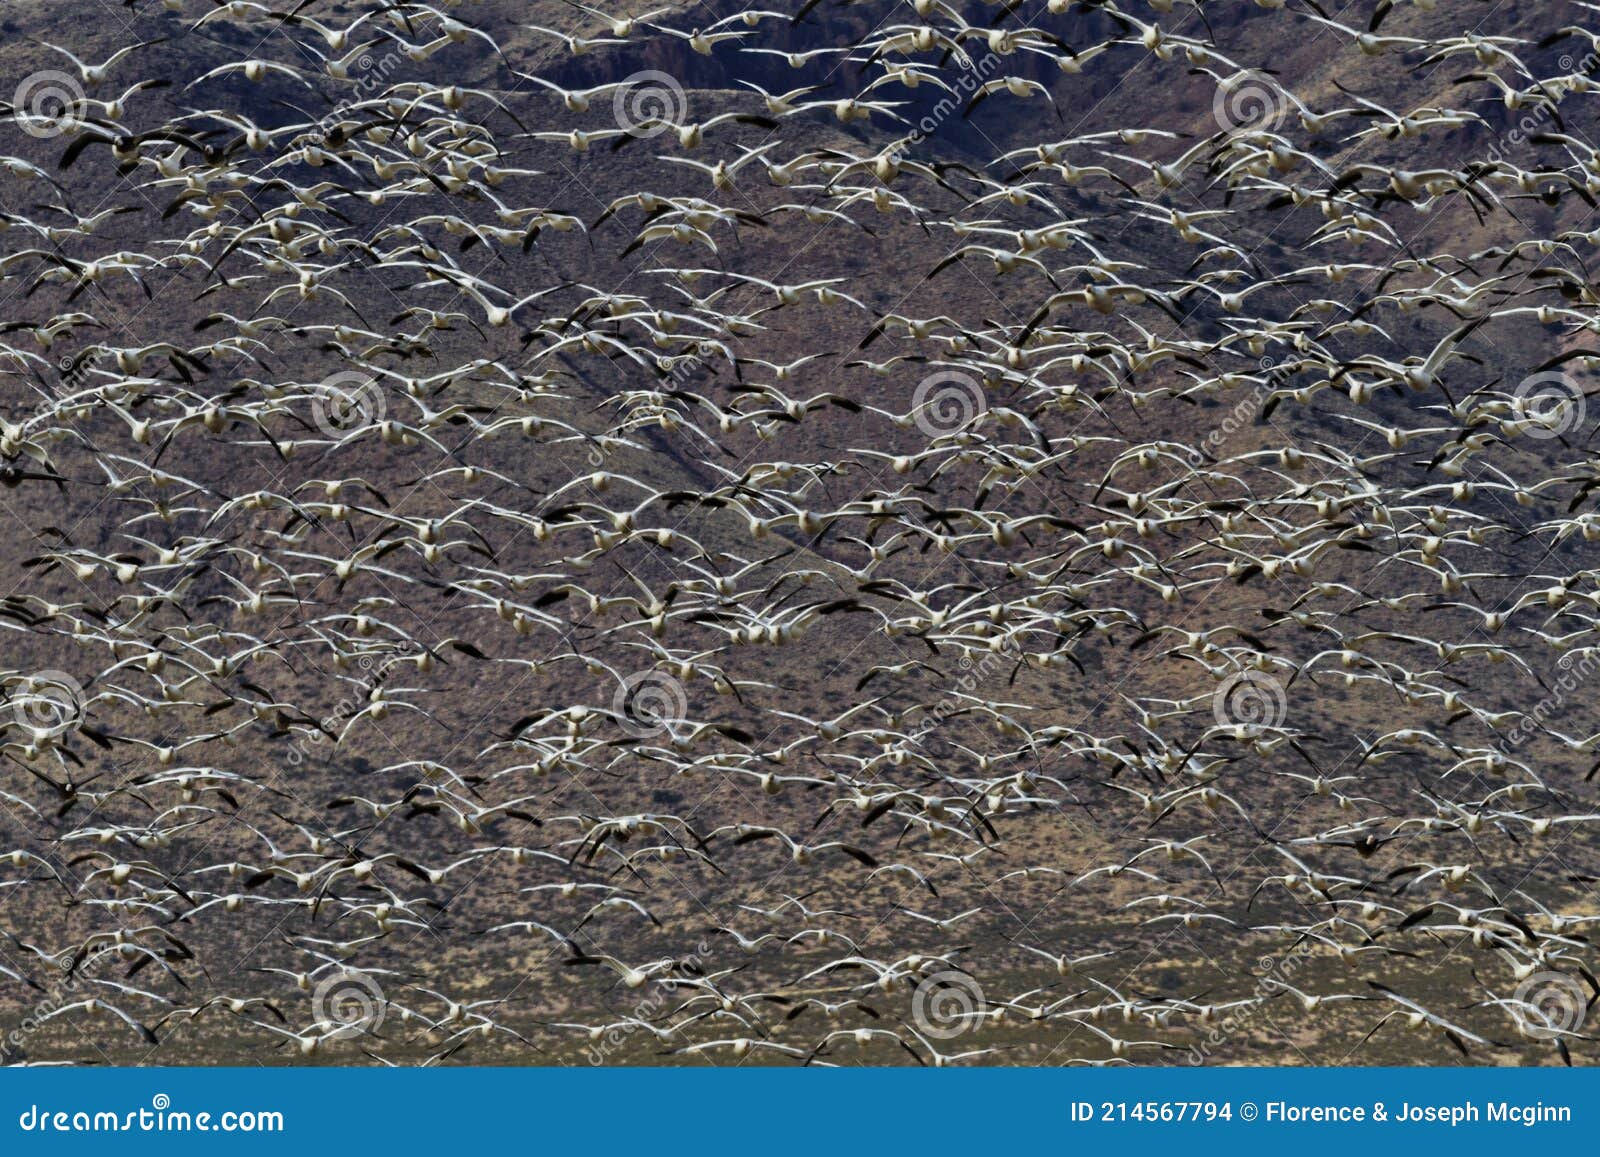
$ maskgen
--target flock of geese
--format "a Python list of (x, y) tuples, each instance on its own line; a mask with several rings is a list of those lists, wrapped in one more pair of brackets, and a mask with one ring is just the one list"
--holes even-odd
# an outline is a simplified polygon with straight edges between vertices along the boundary
[(1599, 5), (1323, 0), (815, 0), (765, 8), (379, 0), (128, 0), (122, 5), (15, 5), (2, 54), (20, 83), (0, 119), (0, 958), (0, 1048), (8, 1063), (859, 1063), (1567, 1062), (1592, 1056), (1600, 751), (1600, 470), (1589, 381), (1599, 358)]

